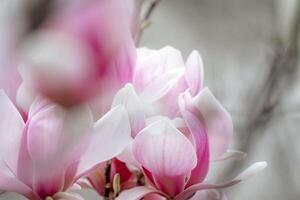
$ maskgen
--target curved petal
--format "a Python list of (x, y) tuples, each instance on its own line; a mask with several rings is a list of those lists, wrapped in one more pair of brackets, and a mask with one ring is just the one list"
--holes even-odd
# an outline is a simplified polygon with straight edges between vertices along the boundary
[(133, 143), (133, 151), (134, 155), (139, 162), (147, 169), (152, 172), (158, 175), (161, 174), (172, 176), (180, 175), (185, 174), (195, 167), (196, 163), (196, 157), (195, 152), (193, 146), (189, 140), (171, 124), (165, 120), (159, 120), (161, 121), (155, 122), (141, 131), (136, 137)]
[(215, 190), (208, 190), (204, 191), (200, 191), (195, 194), (190, 200), (227, 200), (227, 198), (223, 191)]
[(132, 150), (132, 146), (133, 140), (131, 140), (127, 147), (116, 157), (121, 161), (131, 165), (134, 167), (139, 168), (140, 165), (136, 160), (133, 154)]
[(156, 182), (158, 187), (171, 196), (181, 191), (184, 187), (186, 175), (196, 166), (196, 153), (191, 142), (169, 122), (166, 120), (162, 120), (152, 124), (141, 131), (136, 137), (133, 143), (133, 153), (137, 161), (146, 169), (152, 173)]
[(230, 181), (223, 184), (210, 184), (202, 183), (193, 185), (188, 188), (183, 192), (175, 197), (175, 200), (185, 200), (191, 197), (198, 191), (206, 190), (219, 189), (230, 187), (240, 182), (241, 181), (237, 181), (233, 180), (234, 181)]
[(205, 121), (206, 126), (209, 139), (209, 143), (211, 159), (216, 159), (224, 153), (225, 153), (228, 148), (230, 142), (232, 137), (233, 131), (233, 125), (231, 117), (229, 114), (222, 106), (213, 95), (208, 88), (204, 88), (193, 100), (193, 103), (201, 113)]
[(0, 114), (1, 112), (0, 121), (0, 138), (1, 136), (0, 145), (0, 156), (7, 164), (12, 171), (16, 174), (17, 168), (17, 163), (22, 133), (22, 131), (24, 128), (24, 122), (20, 114), (13, 104), (2, 90), (0, 90)]
[(144, 186), (139, 186), (141, 187), (137, 187), (127, 190), (126, 190), (120, 193), (120, 195), (115, 199), (118, 200), (139, 200), (146, 196), (146, 195), (154, 193), (159, 193), (159, 192), (155, 190)]
[(199, 93), (203, 86), (204, 76), (203, 66), (203, 62), (201, 57), (198, 51), (194, 50), (189, 56), (186, 62), (186, 67), (185, 78), (187, 82), (190, 89), (190, 91), (193, 97)]
[[(3, 62), (4, 59), (8, 59), (7, 58), (6, 56), (5, 58), (0, 60), (1, 64), (0, 69), (0, 89), (3, 89), (7, 95), (12, 101), (15, 105), (16, 101), (16, 96), (17, 90), (19, 86), (21, 83), (22, 79), (19, 73), (17, 68), (14, 63), (8, 62), (10, 63)], [(1, 44), (3, 44), (2, 41)], [(5, 51), (7, 51), (6, 48)], [(2, 31), (3, 33), (3, 28)], [(1, 37), (0, 39), (1, 41)], [(0, 56), (1, 58), (1, 54)]]
[(53, 196), (53, 200), (84, 200), (81, 196), (77, 194), (64, 192), (59, 192), (61, 193), (58, 193)]
[(30, 107), (30, 106), (34, 100), (37, 95), (37, 94), (29, 85), (24, 82), (20, 85), (20, 86), (17, 91), (16, 99), (18, 106), (20, 106), (24, 111), (28, 112)]
[(140, 51), (145, 51), (145, 53), (138, 53), (139, 57), (137, 58), (137, 62), (135, 71), (134, 75), (133, 84), (140, 96), (148, 102), (152, 102), (157, 100), (163, 96), (172, 89), (184, 74), (184, 65), (181, 53), (177, 50), (171, 47), (165, 47), (157, 51), (141, 49)]
[(157, 100), (163, 96), (169, 91), (170, 91), (180, 78), (183, 74), (183, 70), (181, 69), (175, 69), (173, 70), (168, 72), (157, 77), (153, 80), (152, 79), (151, 84), (148, 84), (140, 94), (141, 98), (148, 102), (153, 102)]
[(86, 152), (80, 162), (78, 175), (79, 174), (83, 173), (95, 166), (95, 165), (108, 160), (118, 155), (124, 150), (131, 140), (131, 132), (130, 125), (128, 117), (126, 110), (123, 105), (119, 105), (113, 108), (94, 125), (94, 134), (92, 135), (91, 142)]
[(189, 181), (187, 185), (188, 186), (195, 184), (200, 183), (204, 180), (208, 172), (209, 166), (209, 150), (208, 141), (207, 128), (202, 115), (193, 107), (189, 106), (189, 101), (191, 101), (191, 97), (189, 93), (184, 93), (179, 98), (179, 105), (181, 113), (183, 117), (188, 128), (187, 132), (190, 132), (192, 136), (196, 148), (197, 158), (197, 166), (193, 170), (190, 177)]
[(257, 162), (253, 164), (245, 170), (234, 179), (234, 180), (239, 181), (243, 181), (250, 178), (254, 175), (265, 169), (267, 166), (267, 162), (261, 161), (263, 162)]
[(130, 84), (126, 84), (125, 87), (120, 90), (119, 91), (115, 96), (113, 101), (112, 106), (113, 107), (117, 105), (122, 104), (124, 105), (128, 113), (132, 132), (132, 137), (135, 137), (138, 133), (139, 131), (145, 127), (145, 116), (144, 107), (141, 101), (137, 95), (132, 85)]
[(29, 108), (29, 117), (31, 117), (35, 114), (43, 109), (47, 108), (49, 106), (53, 106), (54, 104), (47, 99), (40, 96), (38, 96), (38, 97), (34, 99), (34, 100)]
[(240, 160), (246, 157), (247, 154), (243, 152), (234, 150), (229, 150), (222, 155), (222, 156), (215, 160), (216, 161), (222, 161), (234, 159), (235, 160)]
[(11, 192), (15, 192), (24, 196), (30, 199), (37, 200), (38, 200), (38, 198), (33, 192), (30, 187), (21, 182), (17, 179), (14, 177), (6, 175), (8, 174), (2, 173), (0, 170), (0, 190)]
[(175, 200), (184, 200), (190, 197), (196, 193), (198, 191), (216, 189), (220, 189), (230, 187), (239, 183), (251, 177), (261, 171), (266, 167), (267, 167), (267, 163), (265, 162), (258, 162), (253, 164), (235, 178), (233, 180), (226, 182), (222, 184), (216, 184), (202, 183), (193, 185), (189, 187), (183, 192), (180, 194), (176, 196)]
[(149, 194), (145, 196), (143, 200), (167, 200), (167, 198), (158, 194)]
[(34, 174), (33, 187), (38, 194), (45, 197), (50, 194), (54, 191), (59, 191), (63, 186), (64, 167), (63, 169), (61, 163), (62, 161), (60, 155), (58, 154), (60, 142), (61, 142), (63, 125), (64, 121), (64, 111), (59, 108), (60, 107), (52, 106), (44, 111), (38, 113), (31, 118), (28, 130), (27, 142), (28, 144), (28, 150), (33, 164)]
[(28, 135), (28, 150), (33, 163), (34, 175), (34, 181), (33, 186), (36, 192), (40, 194), (43, 197), (61, 190), (65, 184), (69, 184), (75, 178), (77, 165), (76, 163), (83, 154), (87, 144), (92, 126), (92, 117), (89, 109), (85, 106), (71, 108), (73, 109), (66, 110), (56, 105), (52, 105), (45, 108), (33, 115), (29, 122)]

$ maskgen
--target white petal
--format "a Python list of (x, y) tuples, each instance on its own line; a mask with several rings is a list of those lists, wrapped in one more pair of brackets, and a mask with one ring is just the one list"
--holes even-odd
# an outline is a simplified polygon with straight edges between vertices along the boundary
[(128, 84), (123, 88), (115, 95), (112, 106), (113, 107), (120, 104), (124, 105), (128, 113), (132, 132), (132, 136), (135, 137), (138, 132), (145, 127), (145, 115), (143, 103), (137, 95), (132, 85)]
[(220, 156), (227, 151), (232, 138), (233, 132), (233, 125), (231, 117), (229, 114), (213, 95), (208, 88), (204, 88), (193, 100), (194, 105), (198, 108), (204, 118), (209, 138), (210, 152), (211, 158), (212, 160), (216, 159)]
[(203, 62), (200, 55), (197, 51), (193, 51), (189, 56), (186, 63), (186, 70), (185, 77), (190, 89), (192, 96), (194, 96), (202, 89), (203, 85), (204, 76), (203, 67)]
[(120, 193), (120, 195), (115, 199), (118, 200), (139, 200), (146, 196), (147, 195), (152, 193), (156, 193), (158, 192), (153, 189), (147, 187), (141, 186), (140, 187), (136, 187), (128, 190), (126, 190)]
[(115, 107), (104, 116), (95, 124), (94, 128), (94, 132), (91, 139), (91, 143), (88, 148), (85, 154), (82, 158), (80, 164), (78, 172), (80, 175), (93, 167), (101, 162), (106, 161), (116, 156), (122, 152), (127, 146), (131, 140), (131, 132), (130, 125), (127, 112), (124, 106), (120, 105)]
[(23, 110), (28, 112), (31, 104), (32, 104), (34, 100), (37, 95), (37, 93), (27, 84), (23, 82), (20, 86), (17, 91), (17, 95), (16, 99), (18, 106), (20, 106)]
[(1, 112), (0, 119), (0, 156), (13, 171), (16, 172), (17, 162), (22, 131), (25, 125), (23, 120), (20, 114), (13, 104), (10, 100), (2, 90), (0, 90), (0, 114)]
[(264, 162), (257, 162), (253, 164), (244, 171), (233, 180), (239, 181), (243, 181), (247, 179), (252, 177), (253, 176), (266, 168), (268, 164), (267, 163), (267, 162), (262, 161)]
[(133, 145), (133, 153), (137, 161), (145, 168), (154, 174), (169, 177), (173, 177), (187, 174), (195, 167), (197, 163), (196, 154), (194, 147), (190, 141), (178, 130), (167, 120), (162, 120), (153, 123), (144, 129), (138, 134), (134, 140)]
[(184, 74), (184, 65), (182, 57), (180, 51), (174, 48), (170, 47), (165, 47), (156, 51), (143, 49), (144, 53), (138, 53), (138, 55), (133, 84), (138, 92), (142, 98), (149, 102), (152, 102), (157, 100), (163, 96), (172, 89)]
[(234, 159), (235, 160), (240, 160), (246, 157), (247, 154), (243, 152), (234, 150), (229, 150), (222, 155), (222, 156), (215, 160), (213, 161), (222, 161)]

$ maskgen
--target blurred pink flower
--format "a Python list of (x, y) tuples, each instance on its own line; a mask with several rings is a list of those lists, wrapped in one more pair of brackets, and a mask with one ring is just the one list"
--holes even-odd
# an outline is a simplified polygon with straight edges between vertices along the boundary
[(34, 89), (61, 104), (68, 106), (83, 102), (92, 97), (104, 95), (104, 101), (109, 94), (118, 89), (127, 82), (131, 81), (132, 77), (132, 68), (135, 62), (135, 49), (130, 28), (130, 18), (126, 2), (119, 0), (112, 0), (110, 1), (77, 1), (63, 9), (59, 10), (43, 24), (42, 28), (32, 35), (25, 43), (22, 53), (23, 63), (26, 73), (24, 73), (24, 80), (32, 85)]
[(37, 99), (30, 108), (28, 121), (24, 122), (16, 108), (2, 90), (0, 93), (0, 108), (1, 112), (0, 129), (0, 190), (16, 192), (30, 199), (37, 200), (41, 200), (47, 197), (51, 197), (55, 199), (65, 199), (63, 198), (57, 198), (61, 195), (69, 195), (60, 192), (65, 192), (71, 189), (76, 180), (86, 174), (94, 167), (98, 164), (112, 158), (120, 153), (127, 145), (130, 139), (130, 128), (127, 113), (123, 106), (119, 106), (115, 107), (94, 124), (90, 111), (86, 106), (81, 106), (70, 110), (66, 110), (59, 106), (42, 99)]

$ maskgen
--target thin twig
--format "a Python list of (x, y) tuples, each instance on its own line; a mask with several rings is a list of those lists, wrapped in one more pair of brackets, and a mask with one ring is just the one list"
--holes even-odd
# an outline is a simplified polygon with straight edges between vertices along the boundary
[[(266, 80), (263, 84), (263, 88), (258, 92), (252, 106), (249, 106), (249, 118), (247, 119), (247, 123), (242, 131), (247, 138), (241, 143), (240, 143), (238, 148), (243, 151), (248, 152), (253, 145), (258, 134), (261, 136), (265, 131), (264, 131), (273, 118), (273, 115), (276, 110), (282, 99), (282, 95), (286, 88), (290, 86), (294, 78), (295, 73), (298, 68), (298, 60), (299, 54), (298, 43), (297, 43), (299, 35), (300, 29), (300, 1), (297, 1), (297, 7), (291, 28), (288, 42), (285, 46), (283, 40), (280, 40), (278, 35), (276, 41), (276, 52), (272, 61), (268, 76)], [(224, 176), (226, 176), (237, 173), (239, 166), (245, 163), (233, 163), (223, 172)], [(258, 108), (255, 110), (252, 108)]]
[(137, 46), (139, 44), (144, 31), (151, 23), (150, 21), (152, 14), (153, 16), (154, 11), (157, 7), (161, 0), (152, 0), (152, 1), (149, 6), (144, 16), (140, 22), (139, 29), (135, 37), (135, 42)]

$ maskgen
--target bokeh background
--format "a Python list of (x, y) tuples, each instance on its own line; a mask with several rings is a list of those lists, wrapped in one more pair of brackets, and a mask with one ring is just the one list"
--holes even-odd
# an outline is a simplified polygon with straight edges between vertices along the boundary
[(244, 151), (249, 155), (243, 160), (220, 165), (212, 167), (218, 169), (217, 173), (212, 173), (210, 177), (222, 180), (233, 176), (254, 161), (265, 160), (270, 164), (265, 171), (245, 182), (226, 191), (230, 200), (264, 200), (268, 199), (277, 200), (300, 200), (300, 174), (298, 170), (300, 162), (300, 81), (299, 50), (300, 0), (169, 0), (162, 0), (154, 13), (151, 26), (145, 32), (142, 41), (142, 45), (155, 48), (159, 48), (165, 45), (171, 45), (181, 50), (186, 57), (192, 49), (198, 49), (204, 59), (205, 83), (232, 115), (235, 128), (234, 137), (232, 148)]
[[(226, 190), (229, 200), (263, 200), (267, 199), (278, 200), (300, 200), (300, 175), (299, 171), (300, 161), (300, 82), (299, 49), (300, 0), (161, 0), (155, 9), (151, 18), (151, 24), (144, 32), (140, 45), (152, 48), (160, 48), (167, 45), (173, 46), (181, 50), (185, 58), (192, 49), (197, 49), (203, 57), (205, 73), (205, 83), (232, 115), (235, 128), (234, 139), (232, 143), (232, 148), (247, 152), (247, 157), (243, 160), (214, 165), (210, 178), (214, 180), (225, 180), (233, 177), (252, 163), (256, 161), (266, 160), (269, 165), (265, 171), (245, 182), (232, 188)], [(13, 5), (8, 6), (0, 2), (0, 14), (9, 13), (7, 9), (15, 9)], [(88, 191), (82, 192), (87, 199), (99, 199), (95, 193)], [(6, 23), (20, 23), (17, 18), (10, 18)], [(9, 194), (2, 199), (19, 199), (13, 194)]]

